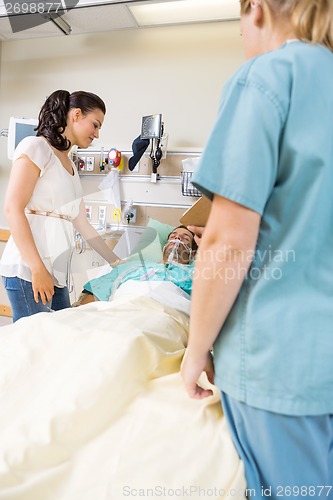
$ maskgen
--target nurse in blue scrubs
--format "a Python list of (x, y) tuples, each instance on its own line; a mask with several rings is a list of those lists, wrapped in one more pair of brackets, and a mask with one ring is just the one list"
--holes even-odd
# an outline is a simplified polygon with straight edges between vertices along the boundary
[(210, 216), (199, 247), (192, 296), (191, 328), (188, 347), (182, 366), (182, 376), (189, 396), (199, 399), (210, 395), (211, 391), (196, 384), (203, 370), (221, 390), (223, 407), (236, 448), (244, 462), (249, 496), (278, 498), (285, 497), (333, 497), (333, 212), (333, 3), (325, 0), (241, 0), (241, 29), (247, 60), (231, 78), (224, 88), (217, 118), (193, 181), (194, 185), (213, 201)]

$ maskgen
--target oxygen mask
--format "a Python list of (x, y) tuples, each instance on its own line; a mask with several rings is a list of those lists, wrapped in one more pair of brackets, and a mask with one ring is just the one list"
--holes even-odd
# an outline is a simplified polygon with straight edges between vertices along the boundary
[[(186, 243), (178, 239), (170, 239), (163, 248), (163, 254), (170, 244), (172, 248), (168, 256), (167, 263), (166, 261), (165, 265), (167, 269), (172, 263), (188, 263), (191, 258), (192, 250)], [(183, 252), (187, 254), (182, 258)], [(180, 262), (180, 258), (183, 262)]]

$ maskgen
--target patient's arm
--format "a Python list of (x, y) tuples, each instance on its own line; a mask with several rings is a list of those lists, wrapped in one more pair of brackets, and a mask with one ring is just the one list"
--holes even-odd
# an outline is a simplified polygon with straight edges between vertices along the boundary
[(73, 303), (71, 307), (76, 307), (90, 303), (96, 301), (100, 300), (92, 294), (92, 293), (85, 290), (83, 290), (80, 294), (77, 301)]
[[(92, 302), (101, 300), (96, 296), (89, 290), (85, 288), (84, 287), (78, 298), (71, 306), (72, 307), (76, 307)], [(111, 276), (109, 275), (113, 272), (112, 271), (103, 275), (98, 278), (93, 279), (92, 281), (103, 280), (107, 276)], [(122, 259), (118, 259), (112, 264), (114, 270), (114, 267), (118, 266), (117, 265), (125, 263)], [(90, 282), (89, 282), (84, 285), (84, 286), (88, 288)]]

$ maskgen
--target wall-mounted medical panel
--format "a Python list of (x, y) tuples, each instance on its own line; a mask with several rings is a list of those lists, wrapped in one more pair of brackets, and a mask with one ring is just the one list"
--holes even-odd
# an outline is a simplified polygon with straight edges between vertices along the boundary
[[(171, 224), (177, 224), (183, 212), (195, 202), (198, 197), (192, 196), (184, 196), (182, 186), (183, 160), (200, 156), (200, 152), (169, 152), (158, 168), (158, 177), (156, 182), (152, 182), (151, 173), (151, 158), (146, 154), (140, 159), (139, 172), (131, 172), (128, 168), (128, 160), (131, 156), (132, 152), (123, 152), (122, 157), (122, 165), (118, 172), (120, 197), (122, 209), (130, 200), (136, 211), (136, 225), (146, 225), (150, 217), (155, 218)], [(106, 205), (106, 220), (108, 225), (113, 224), (115, 212), (107, 190), (101, 190), (100, 185), (109, 173), (110, 168), (99, 169), (98, 165), (103, 161), (100, 152), (93, 152), (89, 150), (79, 150), (77, 158), (77, 162), (81, 161), (85, 166), (90, 163), (94, 165), (94, 170), (81, 170), (80, 175), (86, 205), (89, 209), (90, 216), (93, 223), (99, 223), (98, 215), (101, 205)]]

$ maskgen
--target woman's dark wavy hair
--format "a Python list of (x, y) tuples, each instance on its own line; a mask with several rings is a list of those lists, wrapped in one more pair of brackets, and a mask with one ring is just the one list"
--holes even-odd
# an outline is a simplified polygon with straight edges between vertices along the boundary
[(95, 94), (83, 91), (78, 91), (71, 93), (65, 90), (56, 90), (46, 100), (39, 113), (37, 131), (36, 135), (45, 137), (52, 146), (61, 151), (66, 151), (71, 147), (71, 143), (67, 138), (62, 135), (67, 125), (67, 115), (70, 109), (80, 108), (84, 116), (95, 109), (101, 110), (105, 115), (106, 111), (106, 106), (102, 99)]

